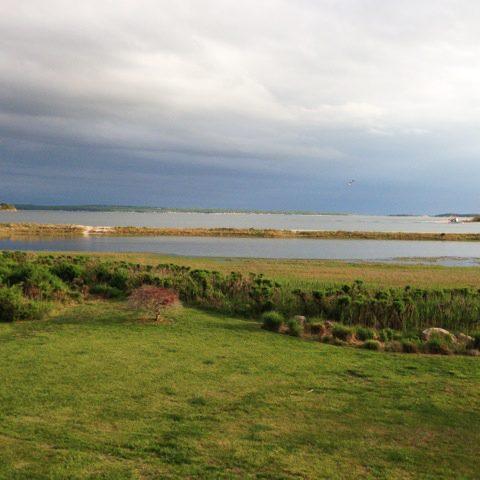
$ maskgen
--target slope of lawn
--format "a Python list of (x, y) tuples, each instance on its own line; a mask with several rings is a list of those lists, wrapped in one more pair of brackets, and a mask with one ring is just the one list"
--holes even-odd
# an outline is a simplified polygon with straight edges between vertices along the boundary
[(262, 331), (257, 323), (186, 309), (174, 313), (171, 324), (154, 324), (140, 321), (122, 302), (102, 302), (67, 308), (48, 321), (0, 324), (0, 479), (153, 479), (164, 478), (235, 479), (339, 479), (350, 478), (419, 479), (479, 479), (480, 435), (480, 363), (478, 358), (388, 354), (336, 347)]

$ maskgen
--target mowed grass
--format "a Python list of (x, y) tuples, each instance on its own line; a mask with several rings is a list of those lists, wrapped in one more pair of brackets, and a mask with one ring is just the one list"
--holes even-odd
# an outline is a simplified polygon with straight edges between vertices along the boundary
[(183, 308), (172, 315), (172, 323), (156, 324), (145, 322), (119, 302), (102, 302), (69, 307), (48, 321), (0, 324), (0, 478), (11, 479), (174, 479), (178, 478), (213, 479), (479, 479), (478, 460), (480, 453), (480, 364), (478, 358), (387, 354), (326, 345), (262, 331), (257, 323)]
[(480, 267), (450, 267), (435, 265), (414, 265), (388, 264), (361, 262), (355, 263), (351, 262), (322, 260), (297, 260), (242, 258), (212, 258), (169, 256), (157, 254), (139, 253), (89, 253), (90, 256), (98, 256), (103, 259), (122, 260), (145, 264), (172, 263), (202, 269), (215, 270), (225, 273), (236, 271), (246, 274), (250, 272), (263, 274), (268, 277), (300, 287), (308, 287), (313, 288), (317, 285), (351, 283), (357, 279), (362, 279), (367, 285), (386, 287), (402, 287), (409, 285), (420, 288), (446, 288), (467, 287), (480, 288)]

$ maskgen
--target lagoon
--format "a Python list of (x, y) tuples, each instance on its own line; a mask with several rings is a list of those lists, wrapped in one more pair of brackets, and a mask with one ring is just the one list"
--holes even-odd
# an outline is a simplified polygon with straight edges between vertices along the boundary
[(334, 240), (300, 239), (238, 238), (196, 237), (102, 237), (88, 236), (86, 237), (18, 239), (0, 239), (0, 249), (44, 251), (113, 252), (144, 252), (184, 256), (298, 259), (325, 259), (363, 261), (396, 261), (404, 263), (435, 263), (445, 265), (462, 265), (467, 266), (480, 264), (480, 242), (405, 241), (383, 240)]

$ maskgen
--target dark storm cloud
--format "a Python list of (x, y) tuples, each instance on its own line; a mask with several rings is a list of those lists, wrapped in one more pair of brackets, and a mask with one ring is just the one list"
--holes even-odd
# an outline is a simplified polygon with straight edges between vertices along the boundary
[[(476, 210), (480, 142), (476, 127), (480, 119), (480, 63), (480, 5), (472, 1), (391, 1), (370, 0), (320, 1), (254, 0), (156, 1), (1, 1), (0, 8), (0, 184), (4, 196), (15, 201), (125, 203), (370, 211), (463, 209)], [(353, 192), (344, 190), (344, 180), (353, 176), (359, 180)]]

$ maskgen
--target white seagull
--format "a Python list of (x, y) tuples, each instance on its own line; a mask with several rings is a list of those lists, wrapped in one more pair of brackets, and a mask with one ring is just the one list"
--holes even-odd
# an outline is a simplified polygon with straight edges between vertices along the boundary
[(355, 181), (353, 178), (352, 180), (348, 181), (347, 184), (348, 186), (352, 186)]

